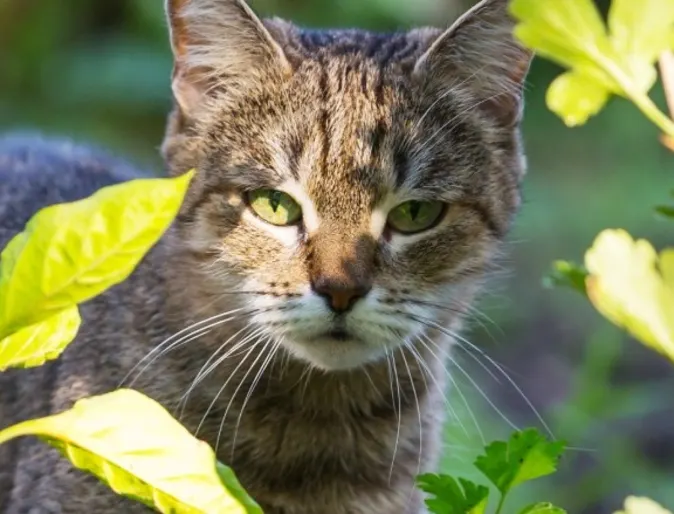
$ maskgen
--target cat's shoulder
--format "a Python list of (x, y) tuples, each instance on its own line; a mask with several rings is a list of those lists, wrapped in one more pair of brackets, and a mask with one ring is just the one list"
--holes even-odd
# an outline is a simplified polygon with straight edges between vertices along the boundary
[(30, 217), (42, 208), (52, 204), (73, 201), (89, 196), (102, 187), (148, 175), (125, 161), (117, 158), (105, 151), (92, 145), (79, 144), (67, 139), (45, 137), (37, 134), (22, 133), (0, 136), (0, 248), (12, 234), (21, 230)]

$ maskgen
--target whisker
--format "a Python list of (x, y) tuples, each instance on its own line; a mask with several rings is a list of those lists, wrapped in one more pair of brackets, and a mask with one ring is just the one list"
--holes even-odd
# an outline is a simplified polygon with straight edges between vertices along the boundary
[[(232, 441), (231, 460), (233, 463), (237, 437), (240, 425), (245, 409), (256, 387), (269, 364), (273, 359), (277, 352), (281, 344), (281, 340), (277, 340), (269, 351), (269, 354), (260, 367), (247, 393), (239, 413), (236, 424)], [(225, 412), (223, 419), (223, 423), (227, 413)], [(271, 340), (271, 335), (268, 340)]]
[[(419, 447), (417, 463), (417, 471), (414, 476), (419, 476), (421, 470), (423, 447), (423, 426), (418, 394), (417, 394), (413, 376), (406, 358), (404, 350), (401, 350), (401, 355), (410, 380), (410, 384), (414, 395), (419, 427)], [(407, 504), (411, 501), (416, 487), (413, 485), (410, 491)]]
[(122, 387), (126, 381), (133, 373), (146, 359), (150, 358), (158, 352), (160, 352), (164, 346), (170, 344), (174, 339), (179, 338), (197, 327), (207, 324), (224, 317), (230, 316), (235, 313), (245, 310), (247, 308), (240, 308), (215, 315), (208, 318), (192, 324), (166, 339), (156, 346), (131, 369), (122, 380), (119, 387)]
[(214, 406), (218, 399), (229, 383), (243, 365), (248, 358), (254, 351), (261, 341), (257, 340), (250, 348), (246, 354), (238, 364), (230, 375), (221, 387), (207, 408), (205, 413), (201, 419), (198, 425), (194, 435), (196, 436), (205, 422), (210, 412)]
[(271, 335), (262, 342), (262, 348), (258, 353), (252, 363), (246, 371), (243, 377), (239, 382), (226, 407), (220, 422), (216, 440), (215, 449), (216, 453), (217, 453), (226, 418), (229, 411), (235, 399), (249, 375), (253, 370), (258, 361), (263, 357), (264, 353), (263, 353), (271, 340)]
[[(486, 440), (476, 416), (471, 408), (469, 403), (457, 381), (455, 379), (442, 360), (424, 341), (420, 339), (420, 342), (442, 366), (447, 376), (450, 380), (455, 388), (471, 419), (483, 444), (486, 445)], [(441, 347), (425, 334), (423, 334), (424, 338), (430, 343), (432, 343), (446, 358), (448, 353), (441, 348)], [(469, 437), (468, 431), (458, 417), (460, 425), (467, 437)]]
[(401, 399), (401, 392), (400, 385), (397, 373), (397, 368), (395, 358), (395, 351), (386, 354), (391, 357), (391, 368), (393, 377), (395, 381), (397, 392), (397, 415), (398, 421), (397, 425), (396, 436), (390, 470), (389, 471), (389, 484), (391, 484), (393, 474), (393, 470), (398, 449), (401, 429), (402, 406)]
[[(551, 438), (556, 439), (552, 431), (539, 412), (517, 384), (497, 362), (476, 346), (471, 342), (450, 330), (430, 320), (424, 320), (424, 318), (420, 318), (414, 317), (419, 323), (426, 323), (433, 326), (438, 330), (455, 339), (464, 343), (484, 357), (508, 382), (518, 393), (522, 398)], [(473, 352), (468, 352), (465, 348), (464, 349), (470, 356)]]

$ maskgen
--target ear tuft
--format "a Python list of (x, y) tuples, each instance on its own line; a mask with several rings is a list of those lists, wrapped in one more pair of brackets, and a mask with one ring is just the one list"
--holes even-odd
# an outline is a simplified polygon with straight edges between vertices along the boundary
[(437, 38), (417, 62), (413, 71), (432, 88), (443, 94), (449, 88), (459, 88), (472, 94), (479, 106), (483, 107), (505, 125), (516, 125), (521, 118), (523, 85), (531, 62), (532, 53), (520, 45), (513, 36), (515, 22), (508, 12), (509, 0), (483, 0), (457, 20), (450, 28)]

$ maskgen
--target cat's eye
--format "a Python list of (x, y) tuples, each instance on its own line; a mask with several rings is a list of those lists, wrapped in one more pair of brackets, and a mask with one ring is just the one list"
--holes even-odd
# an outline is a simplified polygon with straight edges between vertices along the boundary
[(292, 225), (298, 222), (302, 215), (301, 207), (291, 196), (281, 191), (270, 189), (258, 189), (247, 193), (247, 197), (250, 207), (257, 216), (266, 222), (279, 226), (285, 226)]
[(398, 232), (405, 234), (414, 234), (431, 228), (437, 224), (445, 211), (445, 203), (438, 201), (420, 201), (412, 200), (399, 205), (390, 211), (387, 222), (389, 227)]

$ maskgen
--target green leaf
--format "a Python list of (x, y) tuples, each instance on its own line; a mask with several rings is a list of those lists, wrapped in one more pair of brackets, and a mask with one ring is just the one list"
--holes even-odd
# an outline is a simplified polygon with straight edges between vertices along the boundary
[(81, 321), (77, 307), (73, 306), (57, 313), (41, 321), (23, 328), (0, 340), (0, 372), (12, 367), (28, 368), (40, 366), (47, 361), (57, 358), (75, 337), (78, 331)]
[(81, 400), (70, 410), (57, 415), (25, 422), (0, 432), (0, 443), (19, 436), (36, 435), (56, 447), (78, 468), (94, 474), (119, 494), (135, 499), (164, 513), (205, 514), (262, 514), (260, 507), (246, 495), (233, 474), (224, 471), (225, 467), (217, 462), (213, 450), (204, 442), (196, 439), (159, 404), (138, 392), (122, 389), (108, 394)]
[(192, 176), (191, 172), (180, 177), (169, 179), (140, 179), (104, 188), (88, 198), (75, 202), (51, 206), (41, 210), (29, 221), (24, 232), (13, 238), (0, 256), (0, 297), (3, 307), (0, 311), (0, 338), (6, 337), (14, 332), (89, 299), (127, 278), (147, 252), (158, 240), (171, 223), (178, 211)]
[(590, 274), (586, 280), (588, 297), (598, 311), (611, 321), (648, 346), (674, 360), (674, 276), (674, 248), (666, 249), (658, 255), (652, 245), (646, 240), (634, 240), (625, 230), (605, 230), (598, 235), (593, 245), (586, 253), (585, 264)]
[(550, 272), (544, 279), (544, 284), (548, 287), (555, 287), (559, 286), (570, 287), (586, 295), (586, 290), (585, 281), (588, 274), (584, 268), (573, 263), (559, 260), (554, 262)]
[(488, 488), (463, 479), (456, 480), (452, 477), (447, 475), (423, 474), (417, 478), (420, 489), (433, 496), (425, 501), (432, 514), (484, 514), (487, 506), (489, 492)]
[(655, 209), (656, 212), (662, 216), (668, 218), (674, 218), (674, 206), (666, 206), (662, 205), (664, 206), (657, 206)]
[[(571, 70), (553, 83), (547, 97), (549, 107), (570, 126), (582, 124), (591, 116), (599, 112), (612, 93), (635, 99), (638, 95), (642, 108), (649, 102), (643, 98), (658, 78), (653, 64), (660, 53), (670, 47), (671, 27), (674, 22), (674, 3), (669, 0), (614, 0), (609, 16), (609, 32), (592, 0), (512, 0), (510, 7), (511, 13), (519, 22), (515, 29), (515, 34), (521, 42), (541, 55)], [(650, 104), (644, 108), (653, 110)]]
[(492, 443), (485, 449), (485, 454), (477, 458), (475, 465), (499, 490), (504, 496), (513, 488), (520, 484), (552, 473), (556, 471), (559, 458), (564, 450), (566, 444), (561, 441), (549, 442), (534, 428), (513, 434), (507, 443), (500, 441)]
[(567, 72), (556, 78), (551, 84), (547, 92), (546, 101), (549, 109), (562, 118), (567, 126), (572, 127), (584, 124), (588, 119), (601, 111), (609, 99), (609, 90), (588, 77), (575, 72)]
[(642, 497), (630, 496), (625, 500), (624, 509), (614, 514), (673, 514), (671, 512), (649, 498)]
[(521, 510), (519, 514), (566, 514), (566, 511), (549, 503), (538, 503), (533, 505), (528, 506)]

